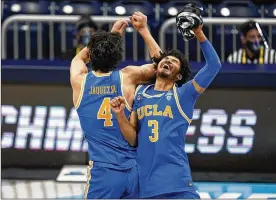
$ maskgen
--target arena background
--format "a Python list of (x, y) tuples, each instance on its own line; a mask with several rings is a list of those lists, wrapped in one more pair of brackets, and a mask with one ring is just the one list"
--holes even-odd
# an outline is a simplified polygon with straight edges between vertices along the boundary
[[(163, 49), (179, 48), (190, 58), (194, 74), (204, 65), (204, 59), (196, 39), (185, 43), (176, 29), (174, 15), (188, 2), (195, 2), (204, 8), (204, 31), (221, 58), (222, 68), (208, 90), (199, 98), (194, 112), (193, 121), (188, 130), (185, 149), (188, 154), (194, 180), (202, 198), (240, 198), (276, 198), (276, 68), (276, 64), (258, 65), (250, 64), (244, 65), (227, 63), (226, 58), (232, 52), (241, 47), (238, 28), (240, 24), (252, 18), (260, 23), (270, 48), (276, 48), (276, 1), (260, 1), (220, 1), (216, 0), (202, 1), (87, 1), (32, 1), (6, 0), (1, 2), (1, 43), (2, 78), (1, 93), (1, 168), (2, 174), (1, 198), (82, 198), (86, 180), (86, 166), (88, 162), (87, 149), (72, 101), (72, 91), (70, 87), (69, 76), (70, 59), (61, 59), (60, 54), (73, 46), (73, 41), (76, 23), (82, 14), (89, 14), (101, 29), (109, 30), (115, 20), (126, 17), (139, 10), (148, 16), (148, 24), (153, 36)], [(149, 55), (142, 39), (131, 26), (126, 29), (124, 44), (125, 48), (124, 57), (119, 69), (129, 64), (141, 64), (149, 62)]]

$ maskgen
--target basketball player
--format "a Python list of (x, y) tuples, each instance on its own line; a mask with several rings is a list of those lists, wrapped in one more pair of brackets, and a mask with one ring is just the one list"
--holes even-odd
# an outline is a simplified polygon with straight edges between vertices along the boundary
[[(119, 126), (114, 113), (111, 111), (110, 100), (117, 96), (122, 96), (126, 102), (126, 106), (123, 112), (126, 116), (130, 116), (135, 90), (137, 85), (149, 81), (155, 74), (155, 69), (154, 64), (148, 64), (141, 66), (128, 66), (121, 70), (115, 70), (118, 63), (122, 58), (122, 36), (128, 23), (126, 20), (117, 20), (114, 25), (110, 33), (101, 31), (95, 33), (91, 38), (87, 47), (82, 50), (76, 55), (72, 61), (70, 71), (70, 78), (73, 91), (73, 102), (78, 114), (83, 132), (88, 145), (88, 151), (90, 159), (88, 170), (88, 180), (84, 198), (92, 199), (101, 198), (138, 198), (138, 177), (136, 157), (136, 149), (130, 146), (121, 134)], [(148, 30), (147, 25), (146, 16), (139, 12), (135, 12), (130, 18), (132, 24), (139, 32), (144, 39), (149, 49), (152, 58), (160, 53), (160, 49)], [(88, 73), (86, 64), (91, 59), (93, 71)]]
[(177, 50), (173, 50), (163, 53), (160, 58), (156, 59), (157, 64), (157, 71), (155, 84), (139, 85), (136, 90), (133, 109), (131, 115), (130, 122), (124, 113), (125, 101), (122, 97), (116, 97), (111, 102), (112, 109), (116, 116), (123, 134), (130, 145), (134, 146), (138, 145), (137, 150), (137, 157), (139, 177), (139, 198), (164, 199), (180, 198), (196, 199), (200, 198), (193, 183), (192, 179), (187, 155), (184, 150), (185, 144), (185, 135), (192, 118), (195, 103), (200, 94), (202, 94), (217, 74), (221, 67), (220, 61), (214, 49), (203, 33), (201, 24), (192, 29), (196, 37), (199, 42), (205, 58), (206, 64), (196, 75), (193, 80), (189, 79), (191, 73), (188, 61), (181, 52)]

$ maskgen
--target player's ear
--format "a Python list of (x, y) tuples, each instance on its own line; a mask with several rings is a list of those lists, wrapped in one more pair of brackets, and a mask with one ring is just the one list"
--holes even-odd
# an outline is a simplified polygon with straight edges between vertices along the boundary
[(178, 73), (177, 78), (178, 81), (182, 79), (182, 75), (180, 73), (179, 75)]

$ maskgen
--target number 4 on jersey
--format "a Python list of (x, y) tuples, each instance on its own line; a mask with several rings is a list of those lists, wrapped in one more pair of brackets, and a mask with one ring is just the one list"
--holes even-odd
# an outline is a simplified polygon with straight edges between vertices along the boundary
[(113, 126), (112, 117), (110, 102), (110, 98), (104, 98), (100, 107), (97, 114), (97, 119), (102, 119), (106, 120), (104, 122), (104, 126)]

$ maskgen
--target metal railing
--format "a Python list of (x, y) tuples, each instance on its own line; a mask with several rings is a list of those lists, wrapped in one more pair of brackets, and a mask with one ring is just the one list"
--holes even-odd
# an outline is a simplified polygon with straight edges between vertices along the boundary
[[(213, 31), (214, 25), (220, 25), (220, 38), (220, 52), (218, 52), (222, 62), (226, 61), (225, 60), (225, 39), (226, 41), (225, 34), (225, 26), (232, 26), (231, 34), (233, 42), (232, 43), (232, 51), (237, 51), (237, 37), (239, 37), (238, 31), (236, 26), (241, 24), (249, 20), (254, 20), (262, 25), (268, 25), (268, 41), (270, 48), (272, 43), (272, 26), (276, 24), (276, 19), (272, 18), (203, 18), (204, 26), (208, 27), (208, 33), (206, 34), (211, 43), (214, 41), (213, 35)], [(178, 35), (180, 35), (177, 30), (175, 18), (171, 18), (163, 22), (160, 29), (159, 34), (159, 43), (162, 50), (166, 49), (166, 44), (172, 43), (172, 46), (175, 50), (180, 45), (184, 45), (185, 53), (188, 58), (189, 56), (189, 42), (184, 42), (184, 40), (178, 41)], [(201, 52), (199, 42), (197, 42), (196, 55), (196, 61), (201, 62)], [(172, 40), (166, 42), (166, 32), (172, 32)]]
[[(66, 48), (66, 23), (76, 23), (80, 19), (80, 15), (63, 16), (65, 15), (13, 15), (5, 20), (2, 25), (2, 59), (7, 59), (7, 39), (8, 27), (13, 24), (13, 59), (19, 59), (19, 52), (18, 29), (18, 23), (23, 22), (27, 27), (25, 33), (25, 59), (28, 60), (31, 58), (31, 48), (30, 23), (37, 23), (37, 59), (41, 60), (43, 56), (43, 52), (42, 51), (43, 47), (42, 28), (42, 23), (49, 23), (49, 59), (53, 61), (55, 57), (54, 46), (55, 45), (54, 38), (54, 24), (52, 24), (57, 22), (61, 24), (61, 52), (65, 52)], [(112, 25), (116, 20), (121, 19), (129, 19), (125, 16), (120, 17), (112, 16), (94, 16), (90, 18), (100, 25), (101, 24), (109, 24), (109, 28), (111, 29)], [(133, 42), (132, 46), (133, 56), (134, 61), (138, 60), (138, 47), (137, 38), (138, 36), (137, 31), (133, 31), (132, 38)], [(144, 59), (149, 61), (149, 53), (147, 48), (145, 44), (145, 51)], [(125, 33), (123, 39), (123, 45), (125, 49), (123, 56), (124, 60), (126, 56)]]
[[(13, 59), (19, 59), (19, 50), (18, 23), (23, 22), (27, 27), (25, 31), (25, 59), (27, 60), (31, 59), (31, 43), (30, 28), (29, 30), (30, 23), (37, 23), (37, 59), (41, 60), (43, 57), (43, 35), (42, 27), (43, 23), (49, 24), (49, 59), (54, 60), (56, 56), (55, 52), (56, 46), (54, 39), (54, 23), (60, 23), (61, 26), (60, 31), (60, 52), (66, 52), (66, 23), (75, 23), (79, 20), (80, 16), (76, 15), (67, 16), (61, 15), (13, 15), (5, 20), (2, 25), (2, 59), (7, 59), (7, 38), (8, 28), (11, 24), (13, 28)], [(237, 26), (251, 19), (256, 21), (263, 25), (268, 26), (268, 42), (271, 48), (273, 38), (272, 35), (272, 26), (276, 24), (276, 20), (272, 18), (204, 18), (204, 27), (209, 28), (206, 34), (210, 42), (219, 42), (219, 45), (214, 45), (223, 63), (225, 61), (226, 51), (231, 52), (237, 50), (239, 40), (239, 36)], [(168, 44), (172, 44), (172, 48), (183, 47), (187, 57), (189, 57), (191, 42), (185, 42), (181, 39), (181, 35), (179, 34), (175, 25), (175, 18), (171, 18), (163, 22), (159, 31), (159, 41), (161, 49), (165, 50)], [(103, 24), (109, 24), (109, 28), (111, 29), (112, 23), (119, 19), (128, 19), (127, 15), (118, 17), (114, 16), (93, 16), (92, 19), (100, 25)], [(134, 61), (138, 60), (138, 36), (137, 31), (132, 31), (132, 58)], [(197, 41), (196, 48), (196, 57), (194, 60), (201, 62), (202, 59), (200, 47), (199, 43)], [(232, 49), (225, 48), (225, 40), (232, 39)], [(147, 47), (145, 46), (143, 60), (149, 60), (149, 55)], [(124, 50), (123, 59), (127, 58), (125, 53), (131, 50), (126, 49), (125, 40), (125, 33), (124, 35), (123, 44), (125, 49)], [(171, 40), (166, 40), (166, 36), (169, 31), (171, 34)], [(225, 31), (230, 25), (231, 33), (226, 33)], [(214, 29), (219, 31), (219, 34), (213, 34)], [(219, 38), (213, 38), (214, 35), (219, 36)]]

